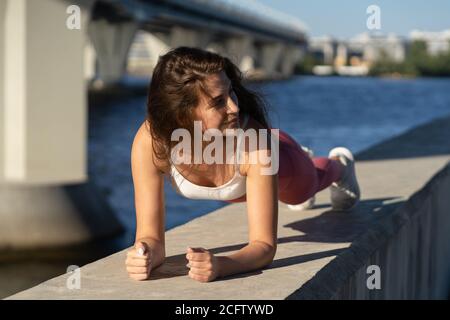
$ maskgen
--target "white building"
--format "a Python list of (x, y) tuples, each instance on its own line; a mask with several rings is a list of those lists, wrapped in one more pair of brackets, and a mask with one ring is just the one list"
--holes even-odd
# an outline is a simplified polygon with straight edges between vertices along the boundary
[(427, 45), (427, 50), (430, 55), (436, 55), (440, 53), (444, 53), (450, 51), (450, 29), (438, 32), (429, 32), (425, 31), (413, 30), (410, 34), (410, 41), (424, 41)]
[(383, 55), (392, 60), (397, 62), (401, 62), (405, 59), (406, 53), (406, 40), (394, 34), (382, 35), (376, 34), (362, 33), (350, 39), (347, 43), (350, 52), (360, 52), (363, 60), (369, 63), (379, 60)]

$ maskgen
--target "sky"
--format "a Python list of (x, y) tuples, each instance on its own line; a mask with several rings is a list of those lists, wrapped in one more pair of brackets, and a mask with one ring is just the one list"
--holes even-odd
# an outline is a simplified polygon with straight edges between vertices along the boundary
[(427, 31), (438, 31), (450, 29), (450, 0), (257, 0), (258, 2), (298, 18), (307, 25), (309, 36), (317, 36), (328, 35), (345, 39), (367, 31), (366, 22), (369, 16), (366, 12), (367, 7), (371, 5), (378, 5), (381, 10), (381, 28), (380, 32), (385, 34), (392, 33), (403, 36), (408, 36), (411, 30), (416, 29)]

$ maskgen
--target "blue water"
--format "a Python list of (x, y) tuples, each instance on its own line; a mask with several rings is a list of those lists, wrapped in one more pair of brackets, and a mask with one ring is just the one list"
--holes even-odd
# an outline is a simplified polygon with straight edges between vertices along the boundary
[[(273, 126), (280, 128), (290, 134), (301, 144), (313, 149), (317, 156), (326, 156), (329, 150), (336, 146), (346, 146), (356, 153), (372, 145), (415, 126), (450, 113), (450, 79), (425, 79), (395, 80), (371, 78), (311, 77), (295, 77), (289, 80), (254, 85), (250, 86), (264, 95), (270, 106), (270, 114)], [(134, 196), (130, 165), (130, 150), (135, 133), (144, 120), (146, 97), (141, 96), (129, 100), (90, 109), (89, 116), (88, 172), (91, 179), (96, 183), (107, 198), (119, 218), (128, 229), (133, 231), (135, 227)], [(165, 186), (166, 206), (166, 230), (228, 204), (219, 201), (191, 200), (178, 196), (166, 180)]]

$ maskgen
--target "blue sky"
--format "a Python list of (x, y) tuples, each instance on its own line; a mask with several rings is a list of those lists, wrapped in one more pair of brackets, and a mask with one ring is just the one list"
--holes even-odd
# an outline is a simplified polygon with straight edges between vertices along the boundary
[(353, 0), (257, 0), (261, 3), (297, 17), (308, 25), (310, 36), (331, 35), (338, 37), (347, 38), (359, 33), (367, 31), (366, 26), (367, 15), (366, 10), (369, 5), (378, 5), (381, 9), (381, 33), (388, 33), (393, 32), (399, 35), (407, 36), (412, 29), (417, 29), (431, 31), (438, 31), (446, 29), (450, 29), (450, 0)]

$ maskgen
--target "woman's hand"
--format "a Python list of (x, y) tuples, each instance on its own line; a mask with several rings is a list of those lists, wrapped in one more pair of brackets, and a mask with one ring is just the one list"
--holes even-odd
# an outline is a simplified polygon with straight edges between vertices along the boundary
[(145, 280), (149, 278), (152, 267), (152, 263), (151, 259), (152, 255), (152, 251), (150, 247), (144, 242), (137, 242), (133, 248), (127, 252), (127, 258), (125, 263), (126, 265), (127, 271), (130, 277), (135, 280)]
[(211, 253), (207, 250), (203, 248), (194, 248), (188, 247), (186, 257), (188, 261), (187, 267), (190, 267), (189, 277), (200, 282), (209, 282), (215, 280), (219, 275), (219, 265), (218, 258)]

